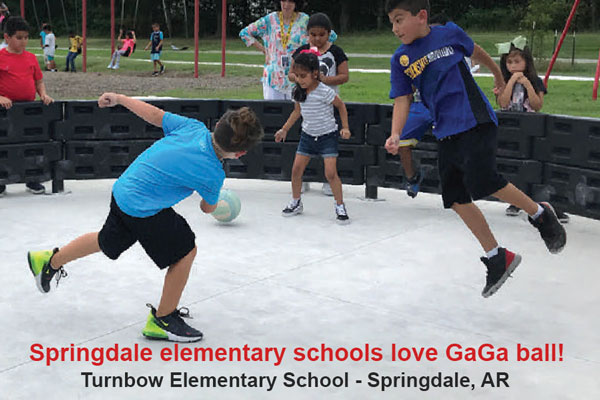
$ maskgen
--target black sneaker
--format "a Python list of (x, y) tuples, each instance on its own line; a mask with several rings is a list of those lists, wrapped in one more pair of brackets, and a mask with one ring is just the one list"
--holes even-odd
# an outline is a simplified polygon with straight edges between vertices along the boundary
[(195, 342), (203, 339), (203, 333), (193, 328), (183, 321), (182, 317), (189, 318), (189, 310), (185, 307), (180, 308), (165, 316), (161, 317), (156, 317), (156, 309), (150, 304), (146, 305), (151, 309), (147, 319), (147, 323), (142, 332), (142, 335), (150, 339), (163, 340), (178, 342)]
[(507, 216), (518, 216), (521, 210), (521, 209), (513, 205), (509, 205), (506, 210), (505, 212)]
[(339, 205), (337, 204), (335, 205), (336, 219), (339, 224), (346, 224), (350, 222), (346, 209), (344, 204)]
[(152, 74), (153, 77), (158, 76), (159, 72), (158, 71), (154, 71)]
[(160, 72), (160, 74), (164, 74), (165, 70), (165, 66), (163, 65), (161, 65), (160, 70), (159, 74)]
[(521, 262), (521, 255), (513, 253), (503, 248), (498, 248), (498, 254), (491, 258), (481, 257), (481, 261), (486, 265), (487, 271), (486, 284), (482, 292), (482, 296), (486, 298), (494, 294), (503, 284)]
[(37, 182), (31, 182), (26, 184), (26, 187), (28, 191), (34, 194), (44, 194), (46, 189), (43, 185)]
[(406, 189), (408, 197), (415, 198), (418, 194), (420, 189), (420, 185), (424, 178), (424, 171), (422, 167), (421, 167), (412, 178), (407, 179)]
[(292, 215), (297, 215), (303, 212), (303, 207), (302, 202), (301, 200), (295, 201), (293, 198), (288, 205), (283, 211), (282, 209), (282, 215), (285, 217), (294, 216)]
[(550, 204), (546, 202), (538, 203), (543, 207), (544, 211), (538, 218), (534, 220), (530, 217), (528, 218), (530, 223), (539, 230), (540, 234), (548, 249), (552, 254), (556, 254), (562, 251), (566, 243), (566, 232), (564, 228), (560, 223), (556, 215), (554, 210)]
[(0, 197), (3, 197), (6, 193), (6, 185), (0, 185)]
[(53, 250), (35, 251), (28, 252), (27, 256), (30, 269), (36, 281), (39, 290), (43, 293), (48, 293), (51, 289), (50, 284), (51, 280), (56, 276), (57, 287), (60, 279), (67, 276), (66, 271), (61, 267), (58, 269), (51, 268), (50, 261), (53, 256), (58, 250), (58, 247)]
[(555, 208), (555, 212), (558, 219), (562, 224), (565, 224), (569, 222), (570, 220), (570, 219), (569, 215), (565, 213), (561, 210), (559, 208)]

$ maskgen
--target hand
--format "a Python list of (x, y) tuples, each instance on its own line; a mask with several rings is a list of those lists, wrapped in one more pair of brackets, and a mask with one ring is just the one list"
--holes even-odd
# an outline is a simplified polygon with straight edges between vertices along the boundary
[(351, 137), (351, 133), (349, 129), (347, 128), (342, 128), (340, 131), (340, 135), (342, 138), (343, 139), (349, 139)]
[(40, 95), (40, 98), (44, 105), (48, 105), (54, 102), (54, 99), (49, 96), (46, 94), (42, 95)]
[(282, 128), (275, 133), (275, 142), (284, 142), (286, 138), (288, 132)]
[(108, 92), (103, 94), (102, 94), (98, 100), (98, 104), (100, 108), (113, 107), (117, 105), (118, 103), (118, 95), (115, 93)]
[(12, 102), (9, 98), (1, 96), (0, 97), (0, 106), (5, 108), (6, 109), (10, 109), (12, 106)]
[(385, 149), (391, 154), (396, 155), (398, 152), (400, 143), (399, 142), (399, 136), (395, 135), (391, 135), (386, 141), (385, 145)]
[(506, 86), (506, 84), (503, 78), (498, 78), (494, 77), (494, 86), (493, 91), (495, 95), (500, 95), (504, 90)]
[(527, 86), (527, 84), (531, 82), (529, 80), (526, 76), (522, 75), (524, 76), (519, 77), (517, 81), (519, 83), (523, 85), (523, 86)]

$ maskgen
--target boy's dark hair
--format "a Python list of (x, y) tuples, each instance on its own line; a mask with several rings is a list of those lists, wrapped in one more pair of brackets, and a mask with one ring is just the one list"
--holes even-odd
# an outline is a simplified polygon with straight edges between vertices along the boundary
[(523, 58), (525, 62), (525, 69), (523, 74), (533, 85), (539, 78), (534, 63), (533, 57), (530, 50), (527, 46), (522, 50), (515, 47), (516, 46), (511, 45), (510, 52), (502, 55), (500, 61), (500, 65), (501, 71), (506, 83), (510, 80), (512, 74), (508, 70), (506, 63), (509, 56), (517, 54)]
[(156, 26), (160, 27), (160, 24), (157, 22), (153, 22), (155, 23), (152, 23), (151, 27), (152, 25), (152, 27)]
[(29, 26), (27, 22), (23, 18), (19, 16), (12, 16), (14, 17), (9, 17), (6, 23), (4, 28), (4, 32), (9, 36), (13, 36), (17, 31), (25, 31), (29, 32)]
[(311, 16), (308, 21), (307, 26), (307, 31), (314, 27), (324, 28), (325, 30), (331, 32), (332, 28), (332, 24), (330, 18), (324, 13), (316, 13)]
[(395, 9), (399, 9), (409, 11), (414, 17), (422, 10), (426, 10), (429, 17), (430, 13), (430, 7), (429, 0), (386, 0), (386, 13), (388, 14)]
[(44, 30), (51, 32), (52, 30), (52, 28), (50, 24), (46, 24), (43, 29)]
[(445, 13), (442, 12), (435, 15), (429, 18), (429, 24), (432, 25), (444, 25), (451, 20), (449, 18)]
[[(294, 68), (301, 68), (306, 70), (311, 73), (315, 71), (319, 71), (320, 63), (317, 55), (309, 52), (302, 51), (294, 60)], [(292, 95), (293, 99), (298, 102), (304, 102), (307, 97), (307, 90), (296, 84), (293, 90)]]
[(243, 107), (237, 110), (228, 110), (220, 119), (214, 131), (213, 136), (216, 143), (221, 149), (227, 152), (234, 152), (247, 151), (260, 141), (264, 134), (263, 128), (256, 114), (249, 107)]

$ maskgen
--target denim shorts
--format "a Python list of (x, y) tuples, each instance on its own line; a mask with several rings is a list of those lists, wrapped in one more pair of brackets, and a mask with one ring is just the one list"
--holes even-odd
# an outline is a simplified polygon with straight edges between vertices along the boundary
[(324, 158), (333, 157), (338, 157), (338, 141), (339, 133), (337, 130), (320, 136), (311, 136), (304, 132), (301, 133), (301, 136), (296, 153), (302, 155), (312, 157), (320, 156)]

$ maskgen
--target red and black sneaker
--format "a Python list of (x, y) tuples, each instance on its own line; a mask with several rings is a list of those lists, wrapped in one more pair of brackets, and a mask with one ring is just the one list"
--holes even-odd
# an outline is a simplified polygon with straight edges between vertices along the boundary
[(553, 207), (548, 202), (541, 202), (540, 205), (544, 210), (542, 214), (537, 218), (535, 220), (530, 217), (528, 218), (530, 223), (539, 230), (540, 234), (551, 254), (556, 254), (562, 251), (566, 243), (566, 231), (558, 219)]
[(504, 283), (521, 262), (521, 255), (513, 253), (503, 248), (498, 248), (498, 254), (490, 258), (481, 257), (481, 261), (486, 265), (487, 271), (486, 284), (482, 292), (482, 296), (486, 298), (494, 294)]

